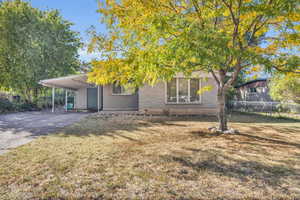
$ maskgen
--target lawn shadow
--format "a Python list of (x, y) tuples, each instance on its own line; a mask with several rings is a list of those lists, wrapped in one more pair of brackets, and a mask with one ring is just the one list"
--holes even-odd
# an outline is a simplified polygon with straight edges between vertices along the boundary
[(288, 176), (295, 180), (299, 180), (300, 176), (300, 172), (296, 168), (288, 167), (283, 163), (276, 165), (267, 165), (261, 162), (253, 160), (245, 160), (237, 159), (232, 157), (226, 156), (220, 152), (211, 150), (204, 150), (192, 148), (184, 148), (184, 150), (191, 151), (191, 156), (182, 156), (173, 154), (160, 156), (160, 158), (166, 161), (180, 164), (182, 167), (189, 168), (190, 173), (193, 174), (192, 171), (196, 171), (201, 177), (201, 172), (210, 172), (218, 175), (219, 176), (223, 176), (231, 178), (234, 178), (246, 183), (249, 179), (253, 179), (258, 180), (269, 186), (274, 187), (281, 187), (281, 185)]
[(300, 149), (300, 144), (298, 143), (289, 142), (281, 140), (280, 140), (269, 138), (253, 135), (252, 135), (245, 133), (238, 133), (240, 134), (236, 134), (250, 139), (254, 139), (252, 140), (257, 141), (269, 143), (276, 145), (282, 145), (298, 148)]
[[(300, 143), (297, 143), (298, 139), (292, 136), (299, 134), (299, 127), (294, 127), (288, 128), (269, 125), (256, 127), (250, 125), (247, 129), (237, 134), (223, 134), (211, 133), (205, 130), (191, 131), (190, 134), (199, 139), (205, 138), (219, 141), (224, 147), (214, 146), (213, 149), (206, 150), (190, 147), (183, 147), (183, 150), (190, 152), (189, 156), (175, 155), (173, 153), (165, 156), (162, 159), (181, 164), (183, 166), (199, 172), (203, 170), (221, 175), (238, 179), (243, 182), (253, 178), (262, 182), (272, 187), (281, 187), (287, 177), (295, 181), (300, 180), (300, 172), (297, 168), (294, 162), (300, 162), (299, 152), (300, 148)], [(291, 152), (286, 160), (283, 154), (279, 152)], [(269, 156), (278, 154), (278, 156), (273, 157), (269, 163)], [(289, 138), (283, 137), (288, 134), (292, 137)], [(274, 149), (275, 154), (271, 153)], [(266, 132), (267, 128), (270, 132)], [(294, 160), (292, 163), (290, 159)]]
[[(232, 135), (233, 134), (212, 133), (207, 130), (203, 129), (204, 130), (190, 131), (189, 133), (197, 138), (206, 138), (221, 137), (226, 140), (230, 140), (233, 142), (237, 142), (240, 144), (248, 144), (260, 146), (266, 146), (268, 143), (271, 147), (272, 145), (275, 149), (275, 145), (285, 146), (300, 149), (300, 143), (296, 143), (296, 137), (294, 141), (295, 142), (288, 141), (284, 136), (287, 134), (298, 134), (300, 129), (296, 126), (295, 129), (285, 127), (281, 128), (274, 126), (265, 126), (259, 127), (253, 126), (249, 126), (249, 130), (240, 132)], [(266, 134), (264, 130), (271, 130), (271, 134)], [(262, 134), (257, 134), (258, 133), (256, 132), (261, 133)]]
[(162, 127), (160, 126), (169, 127), (184, 128), (188, 125), (175, 123), (175, 120), (172, 118), (164, 116), (155, 117), (143, 116), (103, 116), (99, 117), (91, 116), (93, 117), (88, 117), (81, 121), (72, 125), (72, 126), (67, 127), (56, 135), (62, 137), (75, 136), (79, 137), (100, 136), (104, 136), (109, 137), (113, 139), (122, 138), (141, 144), (143, 144), (142, 140), (135, 139), (134, 134), (138, 134), (142, 132), (149, 134), (156, 134), (158, 130), (155, 130), (155, 127)]
[[(296, 118), (280, 116), (272, 115), (268, 115), (264, 113), (256, 113), (236, 112), (230, 112), (227, 116), (229, 124), (230, 123), (255, 123), (259, 124), (262, 123), (268, 124), (279, 123), (300, 123), (300, 118)], [(214, 122), (218, 122), (218, 118), (215, 116), (195, 116), (192, 115), (188, 116), (172, 116), (168, 119), (171, 121), (185, 121)]]
[[(103, 116), (90, 116), (78, 123), (76, 123), (62, 130), (59, 135), (63, 137), (72, 136), (84, 137), (89, 136), (107, 136), (113, 138), (121, 137), (137, 142), (141, 142), (133, 137), (129, 136), (125, 136), (124, 132), (135, 133), (141, 131), (145, 131), (149, 134), (156, 134), (156, 130), (151, 128), (159, 126), (172, 127), (184, 129), (186, 126), (188, 129), (188, 125), (184, 124), (185, 121), (192, 122), (207, 122), (212, 123), (217, 122), (217, 118), (213, 116), (145, 116), (126, 116), (122, 115), (118, 116)], [(297, 121), (296, 119), (291, 119), (277, 120), (272, 117), (264, 116), (257, 114), (245, 114), (237, 113), (229, 116), (230, 122), (237, 123), (251, 123), (251, 121), (255, 121), (255, 123), (289, 123)], [(214, 135), (201, 130), (192, 134), (201, 136), (202, 137), (209, 137), (218, 136), (218, 134)], [(256, 131), (261, 131), (262, 127), (254, 127), (254, 126), (250, 128), (257, 129)], [(296, 131), (291, 129), (290, 129), (289, 132)], [(182, 123), (176, 123), (178, 122), (184, 122)]]
[(217, 137), (223, 135), (222, 133), (212, 133), (207, 130), (203, 129), (204, 130), (199, 129), (201, 130), (194, 131), (190, 131), (189, 133), (196, 137), (203, 138), (210, 138)]

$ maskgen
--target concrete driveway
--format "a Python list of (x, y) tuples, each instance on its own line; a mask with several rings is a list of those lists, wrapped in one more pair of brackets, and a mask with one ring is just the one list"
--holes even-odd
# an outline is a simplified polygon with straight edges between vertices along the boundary
[(46, 135), (54, 132), (58, 130), (63, 127), (70, 125), (76, 122), (90, 114), (88, 113), (62, 113), (40, 112), (24, 112), (20, 113), (16, 113), (0, 115), (0, 155), (6, 152), (10, 149), (27, 143), (31, 141), (35, 138), (42, 135)]

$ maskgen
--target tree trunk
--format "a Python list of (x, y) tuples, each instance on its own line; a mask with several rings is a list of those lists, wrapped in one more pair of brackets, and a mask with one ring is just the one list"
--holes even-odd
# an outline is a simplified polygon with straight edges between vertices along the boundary
[(39, 89), (38, 88), (34, 88), (33, 97), (33, 102), (36, 104), (38, 100), (39, 93)]
[(238, 68), (234, 73), (230, 79), (226, 81), (225, 79), (226, 77), (226, 71), (221, 69), (217, 71), (219, 76), (218, 77), (214, 71), (211, 71), (211, 73), (215, 80), (217, 84), (218, 88), (217, 98), (218, 108), (218, 113), (219, 125), (218, 130), (222, 132), (226, 131), (228, 130), (227, 123), (226, 101), (226, 94), (228, 90), (236, 80), (239, 72), (240, 72), (241, 68)]
[(223, 132), (227, 130), (228, 130), (227, 123), (226, 105), (226, 98), (225, 93), (227, 92), (223, 89), (225, 88), (220, 88), (219, 87), (217, 96), (218, 104), (218, 111), (219, 127), (218, 129)]
[(31, 94), (31, 89), (25, 88), (24, 88), (22, 92), (24, 94), (22, 95), (25, 102), (28, 103), (32, 103)]

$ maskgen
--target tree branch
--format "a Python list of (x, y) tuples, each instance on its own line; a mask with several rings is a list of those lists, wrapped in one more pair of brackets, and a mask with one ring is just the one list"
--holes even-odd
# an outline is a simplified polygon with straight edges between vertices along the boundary
[(235, 68), (235, 72), (234, 70), (232, 77), (226, 82), (225, 87), (228, 88), (233, 85), (233, 84), (237, 79), (239, 74), (243, 67), (242, 68), (241, 62), (239, 59), (238, 62)]
[[(271, 66), (278, 71), (286, 73), (291, 73), (300, 74), (300, 69), (299, 72), (296, 68), (295, 70), (297, 71), (290, 70), (287, 70), (281, 69), (277, 66)], [(281, 66), (283, 66), (282, 64)]]
[(198, 6), (196, 1), (194, 0), (192, 0), (193, 5), (196, 11), (198, 17), (201, 22), (202, 16), (201, 18), (201, 13)]
[(214, 78), (218, 85), (220, 85), (220, 81), (213, 70), (210, 70), (210, 72)]

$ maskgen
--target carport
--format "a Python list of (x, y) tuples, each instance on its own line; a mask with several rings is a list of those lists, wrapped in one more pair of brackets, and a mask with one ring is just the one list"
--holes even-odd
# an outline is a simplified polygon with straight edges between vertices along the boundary
[(77, 75), (74, 75), (62, 77), (55, 78), (51, 79), (47, 79), (39, 81), (39, 85), (40, 84), (46, 87), (52, 88), (52, 112), (56, 111), (55, 110), (55, 90), (56, 88), (60, 88), (65, 90), (65, 109), (67, 112), (68, 92), (69, 91), (77, 91), (81, 88), (91, 88), (96, 89), (97, 100), (95, 101), (94, 99), (94, 103), (96, 103), (97, 110), (99, 111), (101, 106), (99, 101), (100, 97), (100, 86), (96, 86), (92, 84), (87, 83), (87, 75), (85, 74), (81, 74)]

